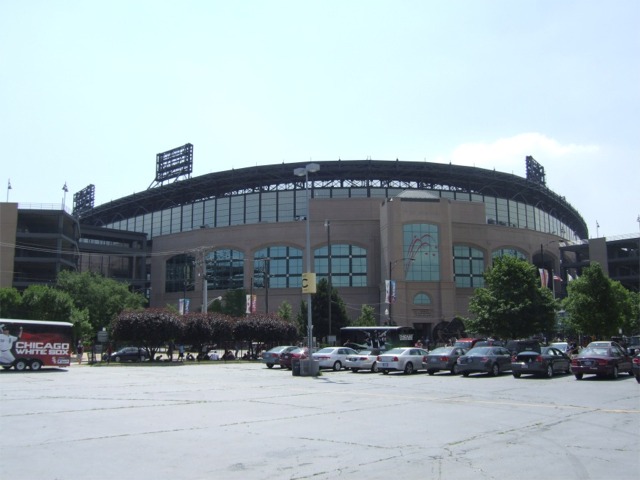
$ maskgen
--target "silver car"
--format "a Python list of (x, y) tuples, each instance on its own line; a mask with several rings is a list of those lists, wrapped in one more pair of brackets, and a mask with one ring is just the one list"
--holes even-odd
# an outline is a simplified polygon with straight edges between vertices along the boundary
[(387, 374), (391, 371), (401, 371), (407, 374), (411, 374), (421, 369), (426, 368), (426, 359), (428, 352), (422, 348), (412, 347), (401, 347), (394, 348), (379, 355), (377, 359), (378, 364), (378, 368), (383, 374)]
[(432, 375), (439, 371), (444, 370), (449, 371), (454, 375), (458, 374), (458, 370), (457, 359), (467, 352), (464, 348), (452, 346), (446, 346), (444, 347), (440, 347), (430, 351), (427, 357), (426, 366), (428, 374)]
[(374, 349), (370, 350), (363, 350), (356, 353), (356, 354), (347, 356), (345, 362), (345, 367), (355, 373), (361, 370), (368, 370), (372, 372), (378, 372), (378, 365), (377, 358), (380, 353), (380, 349)]
[(347, 356), (352, 356), (358, 353), (354, 350), (347, 347), (326, 347), (312, 354), (313, 360), (317, 360), (319, 363), (319, 368), (330, 368), (335, 371), (339, 371), (344, 367)]

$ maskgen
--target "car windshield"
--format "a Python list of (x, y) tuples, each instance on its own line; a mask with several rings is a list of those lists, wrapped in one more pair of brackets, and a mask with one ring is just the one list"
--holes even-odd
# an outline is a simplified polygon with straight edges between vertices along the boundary
[(328, 348), (324, 348), (316, 352), (317, 353), (321, 353), (323, 354), (328, 353), (332, 353), (336, 350), (335, 349), (334, 347), (326, 347)]
[(438, 355), (449, 354), (452, 350), (454, 348), (450, 347), (440, 347), (428, 352), (432, 355)]
[(405, 348), (394, 348), (384, 353), (390, 355), (399, 355), (404, 353), (409, 349)]
[(478, 347), (472, 349), (468, 351), (466, 355), (469, 356), (482, 356), (491, 354), (493, 349), (490, 347)]
[(596, 347), (587, 347), (579, 354), (581, 357), (586, 356), (610, 356), (610, 352), (608, 348)]

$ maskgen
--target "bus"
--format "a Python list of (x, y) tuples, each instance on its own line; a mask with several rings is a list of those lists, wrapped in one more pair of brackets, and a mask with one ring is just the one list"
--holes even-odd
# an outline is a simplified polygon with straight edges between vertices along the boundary
[(0, 365), (5, 369), (13, 368), (18, 371), (23, 371), (28, 368), (33, 371), (40, 370), (43, 366), (60, 367), (69, 367), (71, 363), (72, 323), (65, 322), (7, 319), (0, 318)]
[(343, 345), (348, 344), (371, 348), (378, 348), (384, 350), (388, 350), (392, 348), (406, 346), (413, 346), (415, 342), (415, 331), (412, 327), (396, 326), (351, 326), (341, 328), (341, 341)]

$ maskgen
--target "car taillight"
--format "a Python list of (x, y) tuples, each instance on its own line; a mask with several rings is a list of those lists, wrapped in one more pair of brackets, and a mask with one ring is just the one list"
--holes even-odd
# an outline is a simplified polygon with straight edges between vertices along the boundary
[(534, 361), (537, 362), (542, 363), (543, 361), (543, 357), (540, 355), (538, 355), (535, 359)]
[(571, 360), (571, 365), (577, 366), (578, 364), (578, 360), (574, 358), (574, 359)]
[(448, 362), (449, 358), (450, 357), (445, 356), (441, 356), (440, 359), (440, 361), (444, 362)]
[(603, 366), (608, 364), (609, 362), (609, 360), (605, 359), (598, 359), (597, 361), (598, 365), (599, 365)]
[(632, 361), (634, 363), (632, 364), (640, 365), (640, 357), (634, 357)]
[(392, 360), (393, 362), (397, 362), (399, 360), (397, 356), (394, 356)]

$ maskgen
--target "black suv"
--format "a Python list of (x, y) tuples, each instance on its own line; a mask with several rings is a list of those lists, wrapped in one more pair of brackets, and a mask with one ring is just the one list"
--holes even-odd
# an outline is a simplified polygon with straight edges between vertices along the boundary
[(505, 347), (515, 356), (521, 352), (526, 351), (533, 351), (541, 353), (541, 347), (540, 343), (536, 340), (508, 340)]

